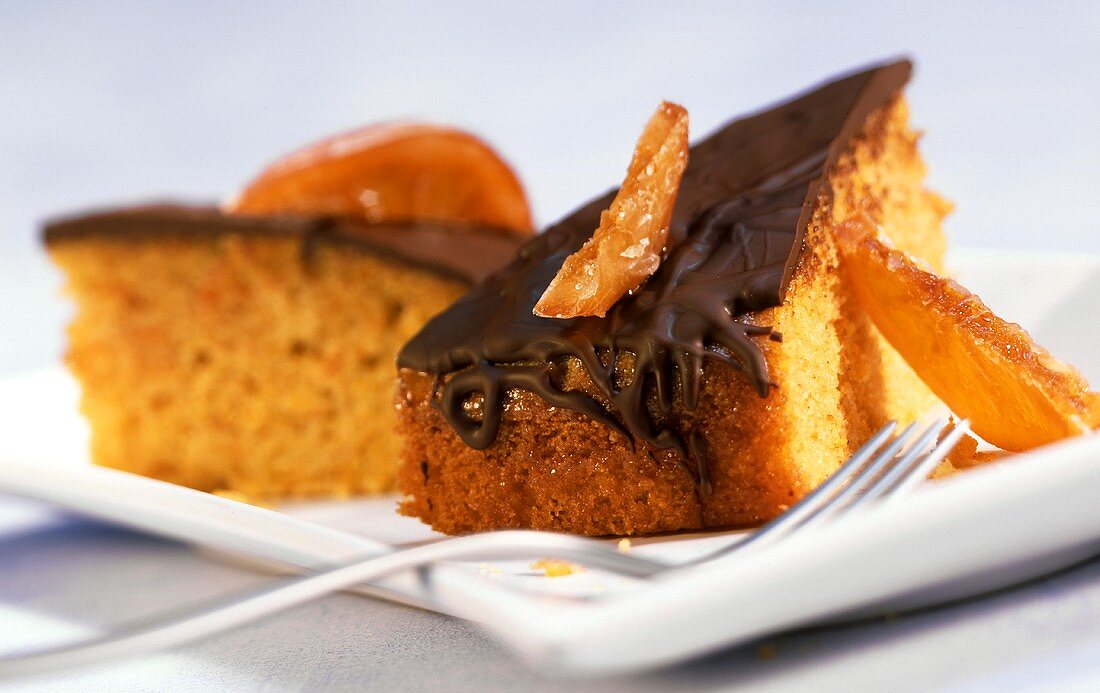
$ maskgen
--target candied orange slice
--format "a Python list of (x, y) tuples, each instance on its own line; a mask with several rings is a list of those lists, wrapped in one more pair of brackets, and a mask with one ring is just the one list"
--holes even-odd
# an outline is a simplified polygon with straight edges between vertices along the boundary
[(525, 236), (533, 233), (532, 219), (525, 192), (514, 172), (493, 149), (476, 137), (459, 129), (427, 124), (388, 124), (371, 126), (323, 140), (280, 158), (266, 168), (227, 205), (227, 212), (263, 215), (281, 213), (325, 214), (378, 221), (389, 220), (437, 220), (499, 227)]
[(621, 298), (639, 288), (658, 268), (666, 243), (673, 210), (688, 155), (688, 113), (683, 107), (664, 101), (648, 122), (637, 144), (623, 184), (608, 209), (601, 214), (600, 223), (593, 236), (576, 252), (568, 257), (534, 308), (534, 314), (544, 317), (567, 318), (585, 315), (602, 316)]
[(861, 305), (878, 329), (936, 395), (959, 416), (970, 419), (973, 431), (990, 443), (1008, 451), (1023, 451), (1085, 432), (1100, 423), (1100, 399), (1077, 370), (1053, 357), (1019, 326), (995, 316), (978, 297), (953, 280), (937, 276), (881, 238), (874, 223), (863, 214), (840, 224), (838, 239), (844, 280), (850, 284)]

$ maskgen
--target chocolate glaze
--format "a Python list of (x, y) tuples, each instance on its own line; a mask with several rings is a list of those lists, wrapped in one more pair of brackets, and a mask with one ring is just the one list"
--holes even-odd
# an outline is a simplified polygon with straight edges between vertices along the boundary
[(93, 213), (47, 222), (42, 235), (47, 245), (79, 238), (114, 238), (128, 240), (156, 239), (171, 236), (189, 238), (229, 235), (267, 236), (294, 236), (302, 239), (304, 257), (323, 244), (338, 245), (385, 257), (470, 284), (479, 282), (511, 260), (522, 241), (505, 230), (453, 225), (426, 221), (363, 223), (352, 220), (322, 217), (228, 215), (213, 207), (200, 207), (169, 204), (152, 204)]
[[(704, 361), (714, 361), (745, 372), (762, 397), (771, 387), (764, 355), (753, 337), (779, 338), (769, 328), (738, 317), (780, 304), (797, 262), (803, 238), (826, 175), (872, 111), (887, 104), (906, 85), (912, 66), (906, 60), (849, 75), (769, 110), (731, 122), (691, 148), (670, 231), (670, 249), (656, 273), (633, 295), (620, 300), (604, 318), (547, 319), (534, 316), (531, 310), (565, 259), (592, 235), (615, 190), (581, 208), (526, 245), (511, 265), (495, 274), (426, 325), (399, 353), (398, 366), (438, 376), (441, 409), (452, 427), (471, 448), (486, 449), (495, 439), (509, 388), (533, 392), (550, 404), (580, 412), (633, 438), (661, 448), (675, 448), (696, 461), (701, 488), (707, 487), (700, 439), (677, 423), (675, 404), (690, 412), (697, 403)], [(607, 404), (585, 393), (560, 387), (560, 370), (567, 358), (579, 359)], [(633, 373), (616, 373), (616, 365), (627, 352), (633, 355)], [(480, 399), (480, 406), (470, 415), (466, 404)]]

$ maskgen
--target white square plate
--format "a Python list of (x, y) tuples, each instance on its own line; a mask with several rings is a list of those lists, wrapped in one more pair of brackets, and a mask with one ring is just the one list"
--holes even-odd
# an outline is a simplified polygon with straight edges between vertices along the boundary
[[(365, 590), (479, 622), (535, 664), (565, 672), (611, 672), (659, 666), (781, 630), (828, 620), (929, 605), (998, 588), (1060, 568), (1100, 552), (1100, 439), (1089, 436), (930, 484), (904, 503), (854, 514), (819, 530), (804, 532), (771, 548), (645, 582), (590, 570), (550, 580), (524, 562), (449, 564), (426, 577), (396, 576)], [(385, 548), (440, 537), (416, 521), (396, 515), (392, 497), (348, 501), (286, 504), (274, 513), (220, 498), (213, 513), (194, 510), (210, 498), (178, 488), (177, 500), (144, 509), (162, 516), (161, 533), (175, 536), (198, 527), (206, 544), (300, 566), (324, 566)], [(1056, 355), (1080, 367), (1093, 381), (1100, 376), (1100, 307), (1100, 257), (968, 251), (952, 257), (962, 279), (1002, 316), (1021, 322)], [(36, 484), (61, 486), (76, 475), (114, 495), (115, 501), (86, 511), (118, 520), (121, 508), (140, 509), (141, 498), (116, 474), (87, 465), (86, 429), (76, 410), (77, 387), (61, 370), (0, 381), (0, 460), (34, 465)], [(665, 537), (635, 541), (633, 552), (670, 562), (680, 562), (730, 541), (733, 532)], [(216, 528), (217, 521), (230, 522), (233, 533)]]

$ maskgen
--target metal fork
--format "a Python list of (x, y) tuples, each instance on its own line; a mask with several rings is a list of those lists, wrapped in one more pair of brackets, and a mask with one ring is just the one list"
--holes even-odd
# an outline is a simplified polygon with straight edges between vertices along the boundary
[(158, 617), (76, 643), (0, 659), (0, 677), (32, 674), (156, 651), (214, 635), (322, 596), (401, 571), (427, 567), (440, 561), (504, 559), (551, 555), (631, 577), (648, 578), (722, 560), (747, 549), (759, 550), (798, 530), (824, 523), (854, 508), (874, 502), (894, 502), (926, 478), (968, 431), (968, 423), (962, 420), (949, 428), (949, 418), (943, 417), (920, 429), (913, 423), (895, 436), (896, 423), (888, 423), (819, 487), (788, 510), (746, 538), (686, 563), (670, 564), (620, 552), (601, 541), (562, 534), (519, 530), (494, 532), (445, 539), (426, 545), (405, 549), (279, 582), (274, 586), (196, 610)]

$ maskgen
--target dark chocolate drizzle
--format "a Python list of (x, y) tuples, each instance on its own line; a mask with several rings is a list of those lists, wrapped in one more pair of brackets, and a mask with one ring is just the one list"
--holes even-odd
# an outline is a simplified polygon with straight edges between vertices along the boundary
[(48, 222), (43, 229), (44, 241), (48, 244), (83, 238), (112, 238), (132, 241), (166, 238), (206, 238), (227, 235), (268, 236), (293, 236), (301, 239), (304, 259), (322, 245), (342, 246), (384, 257), (472, 285), (504, 266), (513, 258), (522, 240), (502, 229), (453, 225), (424, 221), (365, 223), (343, 218), (290, 216), (246, 216), (225, 214), (215, 207), (171, 204), (151, 204), (84, 214)]
[[(534, 316), (531, 310), (567, 256), (578, 249), (598, 225), (600, 212), (610, 204), (614, 191), (582, 207), (527, 244), (510, 266), (495, 274), (426, 325), (399, 353), (399, 367), (437, 375), (441, 408), (451, 426), (471, 448), (484, 449), (495, 440), (509, 388), (532, 391), (551, 405), (573, 409), (630, 437), (660, 448), (675, 448), (689, 458), (698, 447), (697, 435), (677, 420), (676, 405), (689, 412), (697, 405), (704, 362), (713, 361), (744, 372), (763, 397), (771, 388), (764, 356), (754, 338), (777, 337), (768, 326), (754, 324), (747, 314), (780, 305), (797, 262), (804, 234), (826, 175), (872, 111), (885, 105), (902, 90), (910, 75), (911, 63), (901, 60), (847, 76), (769, 110), (734, 121), (691, 148), (670, 231), (670, 250), (655, 274), (635, 294), (619, 301), (604, 318), (547, 319)], [(579, 359), (606, 402), (560, 385), (560, 370), (568, 358)], [(633, 375), (616, 372), (616, 364), (627, 353), (634, 355)], [(705, 463), (698, 459), (700, 488), (706, 485)], [(481, 401), (472, 415), (466, 406)]]

